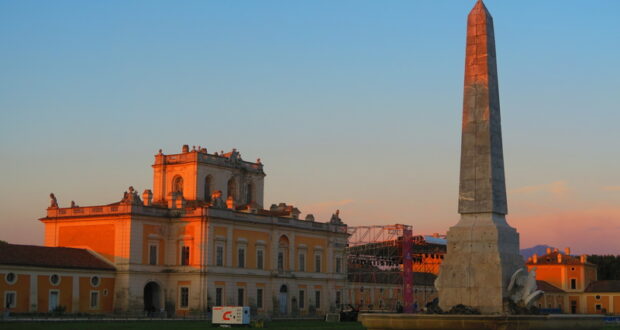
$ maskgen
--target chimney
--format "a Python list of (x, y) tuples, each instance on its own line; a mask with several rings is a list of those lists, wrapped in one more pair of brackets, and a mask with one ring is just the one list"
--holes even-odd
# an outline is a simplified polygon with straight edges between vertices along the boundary
[(546, 254), (551, 254), (552, 251), (550, 247), (547, 247), (546, 252)]
[(580, 262), (583, 264), (587, 263), (588, 259), (587, 261), (587, 255), (583, 254), (585, 255), (581, 255), (580, 258)]
[(565, 249), (565, 255), (569, 256), (571, 252), (570, 248), (568, 247), (566, 248)]
[(536, 265), (538, 257), (536, 253), (535, 252), (532, 256), (532, 260), (534, 264), (535, 263)]
[(554, 248), (553, 252), (557, 253), (558, 251), (558, 249), (556, 248)]
[(558, 263), (562, 263), (562, 255), (563, 254), (559, 253), (557, 255), (557, 261)]
[(151, 206), (152, 204), (153, 193), (152, 192), (150, 189), (148, 189), (144, 191), (142, 196), (143, 198), (143, 202), (144, 206)]

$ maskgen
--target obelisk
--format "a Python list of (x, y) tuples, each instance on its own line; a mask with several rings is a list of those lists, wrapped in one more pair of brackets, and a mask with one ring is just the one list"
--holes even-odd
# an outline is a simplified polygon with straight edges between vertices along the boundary
[(507, 209), (500, 116), (500, 110), (493, 21), (483, 2), (479, 0), (468, 15), (462, 130), (459, 199), (458, 208), (461, 220), (447, 232), (447, 252), (436, 281), (439, 297), (439, 305), (445, 312), (456, 305), (461, 304), (479, 309), (484, 314), (504, 313), (503, 301), (507, 296), (507, 287), (514, 272), (525, 265), (519, 253), (519, 235), (505, 220)]

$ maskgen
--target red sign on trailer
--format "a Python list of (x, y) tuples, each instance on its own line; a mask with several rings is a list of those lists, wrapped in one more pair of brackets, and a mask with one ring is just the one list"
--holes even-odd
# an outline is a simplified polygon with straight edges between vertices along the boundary
[(250, 320), (250, 307), (226, 306), (219, 306), (213, 307), (212, 318), (212, 324), (249, 324)]

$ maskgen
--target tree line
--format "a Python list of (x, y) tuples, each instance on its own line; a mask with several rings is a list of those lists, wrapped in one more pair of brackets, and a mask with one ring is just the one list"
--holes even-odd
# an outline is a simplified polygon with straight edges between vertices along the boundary
[(620, 280), (620, 255), (592, 255), (588, 256), (588, 262), (597, 265), (598, 280)]

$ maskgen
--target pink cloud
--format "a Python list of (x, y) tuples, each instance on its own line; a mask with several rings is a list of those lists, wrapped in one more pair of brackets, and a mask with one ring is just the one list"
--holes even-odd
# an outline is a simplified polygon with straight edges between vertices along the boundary
[(543, 214), (528, 216), (513, 215), (509, 221), (521, 234), (521, 247), (527, 247), (539, 244), (548, 244), (559, 248), (570, 247), (576, 253), (599, 254), (620, 254), (620, 207), (610, 206), (558, 212), (548, 212)]
[(562, 196), (572, 191), (568, 186), (567, 181), (561, 180), (563, 181), (556, 181), (551, 183), (545, 184), (526, 186), (511, 190), (510, 193), (517, 194), (526, 194), (542, 192), (549, 193), (555, 196)]

